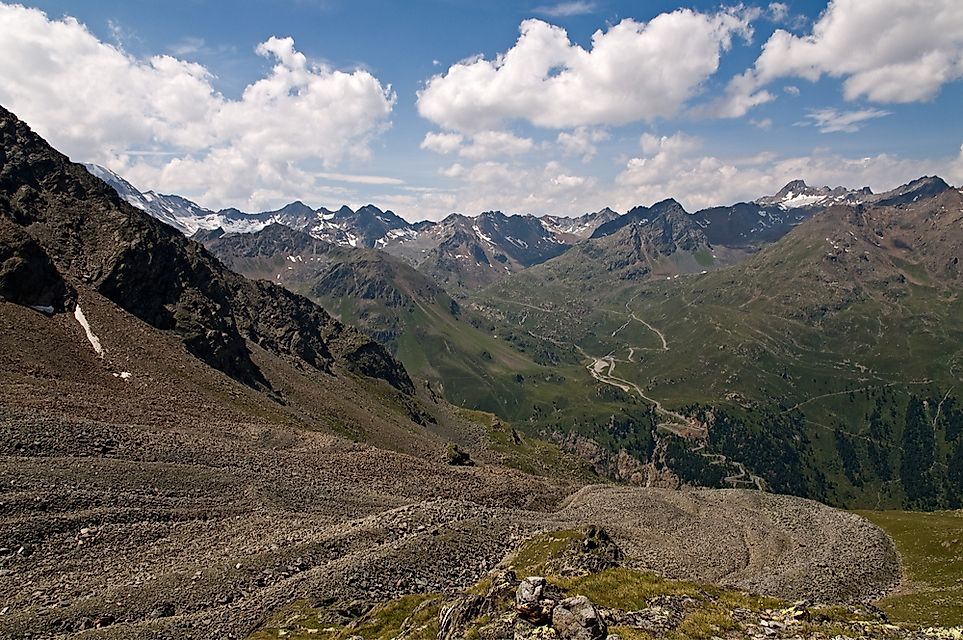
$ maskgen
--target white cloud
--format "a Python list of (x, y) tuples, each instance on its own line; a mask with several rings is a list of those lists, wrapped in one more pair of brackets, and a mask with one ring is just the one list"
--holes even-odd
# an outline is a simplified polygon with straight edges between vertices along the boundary
[(442, 169), (438, 172), (445, 177), (453, 178), (457, 178), (464, 175), (466, 171), (465, 167), (457, 162), (448, 167)]
[(204, 50), (206, 46), (206, 42), (204, 38), (196, 37), (185, 37), (167, 48), (174, 56), (185, 56), (194, 54)]
[(570, 132), (563, 131), (558, 134), (556, 141), (565, 155), (580, 156), (585, 163), (591, 161), (597, 153), (596, 143), (602, 142), (608, 139), (609, 135), (606, 131), (599, 129), (592, 129), (585, 127), (580, 127)]
[(447, 154), (458, 150), (461, 146), (464, 140), (464, 136), (454, 133), (428, 132), (420, 145), (420, 148), (442, 154)]
[(798, 86), (792, 85), (788, 85), (783, 88), (783, 91), (787, 94), (795, 97), (800, 95), (800, 90)]
[(530, 166), (500, 162), (480, 162), (469, 168), (461, 176), (461, 183), (455, 194), (459, 210), (476, 213), (484, 210), (495, 209), (507, 212), (534, 213), (585, 211), (591, 210), (602, 196), (597, 189), (597, 180), (593, 177), (579, 175), (565, 168), (554, 160), (539, 166)]
[(204, 66), (164, 55), (141, 59), (98, 39), (75, 19), (52, 20), (38, 10), (0, 3), (0, 101), (60, 149), (76, 159), (102, 163), (130, 178), (138, 186), (178, 193), (212, 207), (229, 205), (254, 208), (277, 204), (282, 200), (338, 193), (317, 181), (308, 166), (332, 169), (350, 160), (368, 158), (370, 141), (387, 126), (396, 95), (366, 70), (346, 72), (311, 63), (295, 48), (293, 39), (273, 37), (258, 45), (257, 53), (276, 62), (266, 76), (246, 87), (239, 99), (228, 99), (213, 87), (213, 76)]
[(316, 177), (328, 180), (351, 183), (375, 185), (404, 185), (404, 181), (396, 178), (383, 176), (356, 174), (350, 174), (313, 171), (312, 175)]
[(844, 96), (849, 100), (864, 97), (877, 102), (896, 103), (923, 101), (934, 98), (944, 84), (963, 77), (963, 4), (958, 0), (833, 0), (815, 24), (810, 35), (798, 36), (778, 29), (766, 43), (755, 65), (755, 73), (761, 85), (780, 77), (799, 77), (814, 81), (825, 75), (844, 78)]
[(817, 127), (821, 133), (845, 132), (850, 133), (860, 130), (867, 121), (887, 116), (890, 112), (874, 108), (848, 111), (841, 111), (831, 108), (825, 108), (808, 112), (806, 118), (812, 122), (801, 124), (811, 124)]
[(676, 115), (687, 100), (698, 92), (702, 83), (718, 70), (721, 53), (729, 48), (734, 35), (750, 37), (749, 11), (739, 9), (708, 14), (683, 9), (659, 15), (646, 24), (629, 19), (594, 34), (590, 50), (571, 42), (564, 29), (534, 19), (521, 22), (519, 39), (511, 49), (492, 60), (477, 56), (451, 66), (445, 73), (432, 77), (418, 96), (418, 113), (445, 129), (465, 132), (499, 129), (505, 122), (522, 119), (540, 127), (564, 129), (582, 126), (614, 125)]
[(783, 22), (790, 16), (790, 11), (787, 4), (780, 2), (769, 3), (768, 10), (770, 20), (778, 23)]
[(755, 107), (775, 100), (775, 96), (768, 91), (760, 88), (760, 85), (754, 73), (750, 70), (742, 74), (734, 76), (729, 82), (722, 96), (704, 105), (700, 105), (692, 110), (693, 114), (701, 117), (738, 118), (743, 116), (750, 110)]
[(524, 138), (507, 131), (480, 131), (467, 136), (455, 133), (437, 132), (431, 132), (427, 133), (421, 144), (421, 148), (441, 154), (449, 154), (455, 152), (461, 157), (476, 160), (495, 158), (501, 156), (516, 156), (526, 153), (534, 148), (534, 141), (529, 138)]
[(589, 14), (595, 11), (598, 3), (585, 0), (573, 0), (550, 5), (544, 5), (534, 8), (533, 13), (544, 15), (551, 17), (568, 17), (578, 15)]
[(459, 151), (459, 155), (465, 158), (477, 160), (502, 156), (512, 156), (524, 154), (534, 147), (533, 139), (520, 137), (506, 131), (484, 131), (472, 135), (471, 144), (462, 147)]
[(670, 197), (676, 198), (690, 211), (711, 206), (755, 199), (762, 195), (774, 193), (791, 180), (802, 179), (813, 185), (843, 185), (854, 188), (866, 185), (877, 191), (886, 190), (927, 174), (940, 175), (952, 182), (963, 182), (963, 146), (957, 157), (929, 160), (904, 159), (885, 154), (870, 157), (850, 158), (833, 153), (816, 151), (808, 155), (778, 157), (767, 153), (747, 158), (725, 158), (702, 153), (699, 140), (683, 133), (659, 137), (646, 134), (642, 138), (642, 156), (630, 159), (616, 180), (614, 204), (623, 208), (634, 204), (649, 204)]
[(750, 119), (749, 121), (751, 125), (761, 130), (768, 130), (772, 128), (773, 123), (772, 119), (768, 118), (761, 119)]
[(512, 161), (487, 161), (470, 164), (456, 163), (438, 172), (451, 180), (447, 188), (421, 190), (401, 196), (390, 195), (378, 200), (396, 211), (410, 213), (412, 219), (439, 219), (454, 211), (470, 214), (492, 209), (519, 213), (575, 215), (609, 206), (618, 211), (625, 211), (639, 204), (647, 205), (672, 196), (690, 210), (749, 200), (774, 193), (791, 180), (802, 179), (813, 185), (841, 185), (856, 188), (866, 185), (878, 192), (893, 188), (923, 175), (940, 175), (953, 184), (963, 183), (963, 145), (955, 156), (927, 160), (905, 159), (885, 154), (868, 157), (849, 157), (818, 149), (806, 154), (782, 156), (767, 152), (745, 157), (726, 157), (705, 153), (700, 139), (683, 133), (668, 136), (643, 135), (640, 139), (641, 155), (628, 161), (614, 182), (575, 172), (556, 161), (535, 165)]

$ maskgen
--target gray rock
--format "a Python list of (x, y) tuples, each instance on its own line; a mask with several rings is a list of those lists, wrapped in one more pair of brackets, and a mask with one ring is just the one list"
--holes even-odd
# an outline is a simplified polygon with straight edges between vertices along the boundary
[(548, 585), (544, 577), (531, 576), (522, 580), (516, 591), (516, 610), (522, 619), (535, 625), (543, 625), (548, 623), (551, 618), (552, 611), (559, 598), (557, 592)]
[(561, 640), (604, 640), (607, 636), (607, 626), (590, 600), (584, 596), (575, 596), (561, 601), (554, 608), (551, 615), (552, 625)]
[(439, 625), (438, 640), (447, 640), (461, 637), (463, 630), (468, 623), (481, 614), (486, 600), (478, 595), (470, 594), (462, 594), (442, 605), (439, 611)]
[(173, 616), (175, 612), (175, 609), (173, 605), (169, 603), (162, 603), (153, 609), (150, 614), (150, 618), (161, 618)]
[(536, 603), (541, 599), (545, 589), (546, 581), (544, 577), (532, 576), (526, 578), (521, 581), (516, 591), (516, 600), (518, 605), (526, 605)]

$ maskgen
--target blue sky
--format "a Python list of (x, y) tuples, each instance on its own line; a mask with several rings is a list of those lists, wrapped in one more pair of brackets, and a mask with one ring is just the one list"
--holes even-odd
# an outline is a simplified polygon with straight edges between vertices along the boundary
[(401, 2), (321, 0), (215, 2), (196, 0), (180, 2), (26, 2), (26, 6), (0, 5), (0, 100), (75, 160), (105, 163), (141, 188), (180, 193), (212, 208), (265, 209), (298, 198), (314, 206), (377, 204), (411, 219), (494, 210), (571, 215), (610, 206), (621, 210), (673, 195), (691, 209), (765, 195), (796, 176), (812, 182), (884, 189), (929, 172), (963, 183), (961, 107), (963, 103), (963, 13), (957, 0), (848, 0), (747, 4), (590, 1), (487, 2), (447, 0)]

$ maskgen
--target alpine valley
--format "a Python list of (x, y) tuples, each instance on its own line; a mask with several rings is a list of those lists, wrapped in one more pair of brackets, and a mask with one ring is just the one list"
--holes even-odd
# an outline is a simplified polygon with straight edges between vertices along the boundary
[(671, 198), (620, 213), (608, 208), (575, 217), (482, 213), (412, 223), (374, 205), (331, 209), (295, 202), (271, 211), (211, 210), (180, 196), (141, 190), (104, 167), (72, 163), (8, 110), (0, 108), (0, 633), (10, 638), (562, 638), (958, 638), (963, 564), (957, 555), (963, 488), (963, 265), (963, 193), (938, 177), (923, 177), (885, 193), (791, 182), (773, 196), (691, 212)]
[(963, 407), (956, 387), (963, 364), (963, 327), (953, 321), (963, 310), (959, 296), (963, 231), (961, 193), (937, 177), (923, 177), (889, 192), (810, 186), (798, 180), (758, 200), (688, 212), (672, 198), (620, 214), (608, 209), (574, 218), (486, 213), (411, 224), (374, 206), (333, 211), (296, 202), (270, 213), (210, 212), (180, 197), (143, 193), (102, 167), (88, 166), (127, 201), (197, 239), (231, 270), (254, 279), (270, 280), (306, 297), (386, 346), (414, 376), (452, 403), (497, 415), (531, 437), (543, 439), (588, 462), (600, 476), (640, 486), (762, 487), (850, 508), (960, 508), (963, 504)]

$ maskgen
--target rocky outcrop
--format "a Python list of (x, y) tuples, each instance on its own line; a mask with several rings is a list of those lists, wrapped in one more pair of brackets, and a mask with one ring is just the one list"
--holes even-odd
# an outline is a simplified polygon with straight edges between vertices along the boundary
[(51, 313), (64, 311), (70, 308), (76, 300), (76, 294), (72, 287), (66, 283), (53, 262), (41, 246), (19, 227), (6, 219), (0, 216), (0, 299)]
[(554, 575), (565, 576), (582, 576), (597, 573), (604, 570), (618, 566), (624, 558), (622, 551), (603, 528), (593, 525), (589, 525), (581, 531), (581, 537), (571, 540), (567, 548), (560, 552), (545, 564), (546, 570)]

